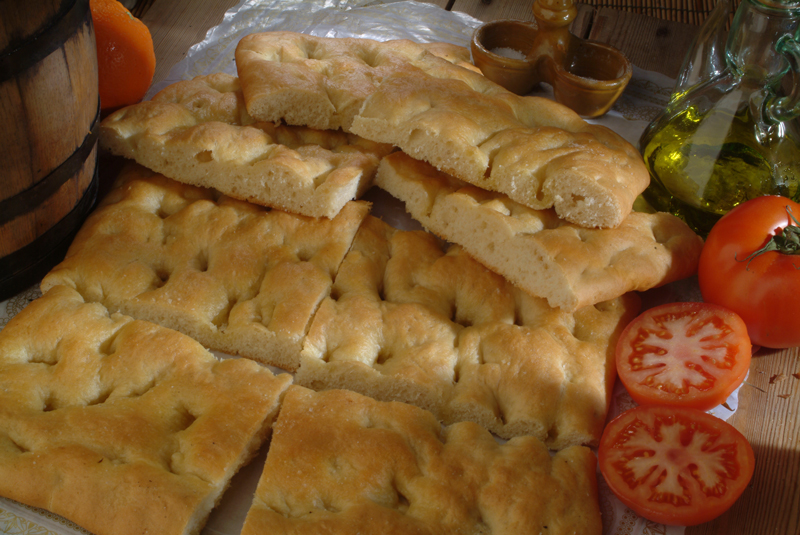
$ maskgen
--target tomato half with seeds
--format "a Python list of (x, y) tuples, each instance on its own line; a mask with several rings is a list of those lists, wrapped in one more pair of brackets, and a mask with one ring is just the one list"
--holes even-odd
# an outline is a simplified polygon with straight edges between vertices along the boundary
[(691, 526), (712, 520), (730, 508), (743, 492), (751, 480), (755, 465), (753, 450), (745, 437), (730, 424), (705, 412), (690, 408), (655, 406), (639, 406), (620, 415), (608, 424), (601, 438), (598, 451), (599, 468), (610, 489), (624, 504), (641, 516), (652, 521), (670, 525)]
[(677, 302), (664, 304), (647, 310), (636, 318), (623, 330), (616, 347), (616, 361), (618, 376), (634, 400), (641, 405), (662, 404), (708, 410), (724, 402), (743, 381), (750, 366), (752, 349), (745, 323), (736, 313), (717, 305), (697, 302)]

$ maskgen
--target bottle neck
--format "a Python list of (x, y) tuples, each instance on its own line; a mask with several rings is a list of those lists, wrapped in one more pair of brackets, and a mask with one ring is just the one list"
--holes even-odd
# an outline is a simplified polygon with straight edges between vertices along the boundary
[(775, 45), (783, 36), (797, 37), (800, 24), (800, 1), (779, 2), (774, 0), (743, 0), (736, 12), (727, 43), (727, 63), (737, 76), (744, 77), (762, 85), (775, 86), (790, 68), (790, 64), (783, 55), (776, 50)]
[(567, 29), (577, 14), (577, 9), (571, 0), (536, 0), (532, 8), (534, 16), (538, 24), (550, 27)]

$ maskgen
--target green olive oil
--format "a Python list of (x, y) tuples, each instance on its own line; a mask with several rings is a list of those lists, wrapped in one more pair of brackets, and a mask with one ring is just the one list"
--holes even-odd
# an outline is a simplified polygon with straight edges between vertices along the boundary
[(800, 163), (800, 150), (794, 140), (786, 138), (781, 125), (759, 144), (756, 137), (755, 125), (746, 106), (735, 114), (717, 108), (705, 113), (698, 113), (696, 106), (689, 106), (672, 117), (643, 144), (642, 153), (651, 176), (651, 184), (642, 196), (655, 210), (670, 212), (685, 220), (699, 235), (705, 236), (717, 220), (735, 206), (749, 199), (765, 194), (779, 194), (798, 200), (798, 167)]

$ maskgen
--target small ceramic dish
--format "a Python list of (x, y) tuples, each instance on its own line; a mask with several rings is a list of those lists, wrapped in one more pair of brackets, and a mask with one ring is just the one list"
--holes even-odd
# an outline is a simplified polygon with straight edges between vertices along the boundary
[(471, 44), (473, 62), (486, 77), (513, 92), (522, 95), (527, 94), (541, 82), (549, 83), (553, 88), (555, 100), (571, 108), (582, 116), (597, 117), (607, 112), (622, 93), (632, 75), (632, 68), (628, 59), (617, 49), (601, 43), (581, 39), (570, 34), (566, 29), (555, 29), (546, 33), (539, 30), (536, 23), (516, 20), (497, 20), (482, 25), (474, 32)]
[(513, 20), (499, 20), (481, 25), (474, 33), (471, 44), (473, 62), (487, 78), (515, 93), (520, 95), (529, 93), (540, 81), (536, 73), (536, 65), (525, 56), (534, 48), (537, 31), (536, 23)]
[(632, 67), (630, 61), (618, 50), (612, 47), (598, 42), (584, 40), (575, 38), (563, 65), (556, 65), (555, 78), (552, 82), (555, 100), (569, 107), (581, 115), (589, 117), (596, 117), (606, 113), (623, 92), (632, 76)]

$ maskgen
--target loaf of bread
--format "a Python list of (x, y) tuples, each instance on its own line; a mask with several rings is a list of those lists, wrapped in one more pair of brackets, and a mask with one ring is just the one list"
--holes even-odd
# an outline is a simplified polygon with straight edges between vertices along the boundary
[(600, 535), (603, 529), (598, 504), (595, 455), (586, 447), (572, 447), (551, 456), (544, 445), (533, 437), (519, 437), (500, 445), (487, 431), (472, 423), (461, 423), (443, 428), (430, 413), (405, 404), (378, 402), (355, 393), (338, 390), (317, 393), (293, 385), (288, 391), (276, 423), (270, 450), (241, 535), (323, 533), (329, 535), (376, 534), (412, 534), (427, 535), (464, 534), (497, 535), (501, 534)]
[(288, 374), (273, 375), (269, 370), (245, 359), (218, 360), (193, 340), (177, 332), (108, 311), (98, 303), (86, 304), (75, 290), (57, 285), (14, 317), (0, 334), (0, 496), (48, 510), (71, 520), (95, 535), (198, 534), (236, 471), (249, 460), (268, 437), (283, 393), (292, 380)]
[(159, 92), (153, 99), (124, 108), (107, 117), (100, 125), (100, 145), (112, 153), (129, 158), (168, 177), (192, 185), (214, 188), (231, 197), (312, 217), (334, 217), (347, 202), (361, 196), (371, 184), (379, 159), (392, 150), (392, 146), (368, 141), (353, 134), (254, 121), (245, 110), (238, 78), (219, 73), (176, 83)]
[(233, 354), (238, 354), (291, 371), (297, 368), (301, 345), (311, 319), (321, 300), (329, 295), (332, 280), (363, 218), (368, 214), (369, 205), (361, 201), (348, 202), (334, 219), (316, 219), (264, 208), (222, 196), (212, 190), (181, 184), (132, 163), (121, 175), (117, 185), (79, 231), (64, 261), (55, 267), (41, 282), (43, 292), (58, 284), (76, 288), (86, 300), (100, 302), (110, 310), (117, 311), (183, 332), (210, 348)]
[(476, 188), (435, 169), (430, 165), (398, 152), (382, 160), (376, 179), (377, 185), (405, 203), (407, 211), (429, 231), (444, 239), (461, 245), (476, 259), (534, 295), (546, 298), (550, 305), (571, 311), (615, 297), (630, 291), (642, 291), (693, 275), (696, 271), (703, 242), (684, 222), (668, 213), (632, 213), (615, 229), (587, 229), (561, 220), (553, 210), (534, 210), (515, 202), (504, 195)]
[[(462, 76), (484, 78), (474, 66), (466, 67), (470, 60), (470, 53), (466, 48), (444, 43), (421, 44), (407, 40), (394, 40), (383, 43), (369, 39), (347, 38), (324, 38), (293, 32), (277, 32), (253, 33), (242, 38), (235, 51), (235, 59), (248, 113), (261, 120), (308, 126), (319, 129), (342, 129), (349, 131), (363, 103), (380, 85), (385, 78), (401, 74), (411, 74), (417, 71), (448, 77)], [(506, 92), (499, 86), (492, 86), (496, 92)]]
[(343, 128), (369, 140), (396, 145), (406, 153), (478, 187), (504, 193), (514, 200), (535, 209), (554, 208), (560, 217), (584, 227), (617, 227), (628, 214), (636, 197), (649, 185), (649, 175), (637, 150), (621, 137), (605, 127), (588, 124), (568, 108), (545, 98), (516, 96), (477, 73), (428, 52), (424, 46), (405, 40), (381, 42), (350, 38), (322, 38), (291, 32), (268, 32), (248, 35), (237, 44), (236, 60), (247, 110), (256, 119), (325, 128)]
[(615, 376), (614, 351), (618, 334), (639, 310), (639, 298), (633, 293), (570, 313), (549, 307), (545, 300), (532, 297), (468, 256), (456, 245), (443, 252), (441, 243), (433, 235), (420, 231), (399, 231), (370, 216), (365, 220), (337, 274), (330, 296), (322, 301), (304, 342), (300, 367), (295, 376), (295, 383), (317, 390), (339, 388), (352, 390), (379, 400), (405, 402), (422, 407), (447, 424), (463, 421), (475, 422), (503, 438), (532, 435), (554, 450), (578, 444), (596, 445), (604, 426)]

